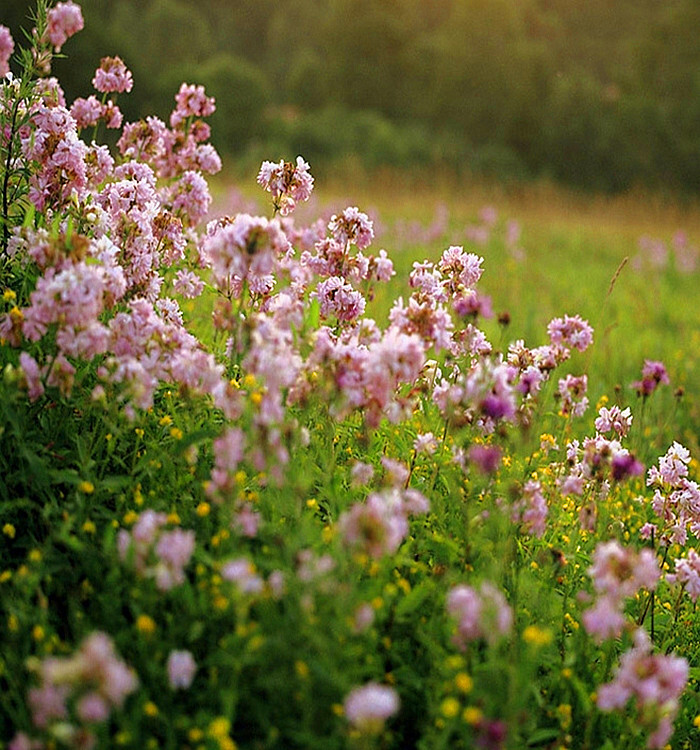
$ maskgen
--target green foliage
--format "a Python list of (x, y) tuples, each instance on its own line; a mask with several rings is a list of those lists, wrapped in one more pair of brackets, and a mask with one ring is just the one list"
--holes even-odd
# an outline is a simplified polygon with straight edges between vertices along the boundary
[[(285, 130), (290, 106), (300, 119), (319, 117), (328, 109), (362, 119), (369, 115), (395, 128), (359, 144), (342, 129), (326, 133), (320, 155), (358, 156), (368, 165), (422, 162), (422, 150), (438, 162), (446, 151), (474, 170), (500, 176), (545, 175), (586, 189), (618, 191), (646, 182), (694, 192), (700, 181), (697, 153), (700, 148), (697, 27), (698, 11), (695, 0), (660, 3), (650, 0), (574, 3), (562, 0), (470, 0), (463, 2), (336, 0), (330, 4), (311, 0), (221, 3), (214, 0), (117, 0), (111, 3), (83, 0), (87, 30), (71, 43), (71, 60), (55, 67), (70, 98), (91, 94), (90, 80), (102, 54), (119, 54), (133, 69), (138, 85), (122, 108), (130, 120), (153, 113), (167, 119), (179, 81), (211, 82), (220, 110), (214, 121), (215, 145), (236, 156), (262, 142), (270, 150), (279, 146), (279, 129)], [(0, 21), (9, 25), (18, 39), (20, 24), (29, 27), (24, 0), (7, 0)], [(439, 143), (418, 150), (407, 129)], [(320, 135), (299, 134), (298, 142), (318, 142)], [(261, 116), (270, 104), (272, 115), (261, 128)], [(393, 149), (386, 142), (393, 136), (404, 142)]]

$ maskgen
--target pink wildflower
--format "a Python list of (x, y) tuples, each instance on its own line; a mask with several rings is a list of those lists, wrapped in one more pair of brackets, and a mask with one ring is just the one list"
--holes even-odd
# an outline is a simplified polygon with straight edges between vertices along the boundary
[(450, 279), (449, 283), (453, 292), (459, 289), (472, 289), (480, 279), (483, 272), (482, 265), (484, 258), (472, 253), (465, 253), (461, 246), (450, 246), (443, 254), (438, 264), (438, 270)]
[(282, 216), (286, 216), (292, 212), (296, 206), (297, 202), (309, 200), (313, 187), (313, 178), (309, 172), (309, 165), (299, 155), (296, 160), (296, 164), (282, 160), (278, 163), (264, 161), (258, 175), (257, 182), (266, 190), (272, 194), (273, 202)]
[(593, 564), (588, 571), (593, 580), (594, 587), (598, 592), (611, 595), (619, 599), (634, 596), (640, 588), (644, 587), (650, 590), (655, 590), (660, 574), (656, 557), (652, 550), (645, 548), (637, 552), (630, 548), (625, 548), (615, 540), (602, 542), (597, 545), (593, 555)]
[(9, 66), (9, 61), (14, 49), (14, 41), (8, 28), (4, 25), (0, 25), (0, 78), (6, 76), (10, 69)]
[(173, 186), (170, 193), (174, 212), (183, 218), (183, 222), (188, 226), (196, 226), (207, 214), (212, 200), (207, 183), (203, 176), (194, 170), (187, 170)]
[(45, 728), (56, 719), (64, 719), (67, 715), (66, 704), (70, 698), (77, 697), (76, 712), (81, 720), (87, 722), (100, 722), (107, 719), (111, 708), (121, 708), (127, 696), (137, 688), (136, 676), (117, 655), (112, 640), (104, 633), (97, 631), (90, 634), (81, 644), (76, 653), (69, 657), (47, 657), (39, 664), (40, 686), (29, 691), (28, 698), (35, 726)]
[(599, 644), (608, 639), (619, 637), (623, 630), (626, 621), (618, 600), (610, 596), (603, 595), (593, 605), (582, 613), (582, 622), (587, 633)]
[(589, 402), (586, 395), (587, 387), (587, 377), (585, 374), (577, 377), (570, 374), (559, 380), (557, 395), (561, 400), (561, 412), (565, 415), (570, 415), (574, 417), (579, 417), (583, 415), (588, 407)]
[(528, 480), (523, 489), (522, 497), (513, 505), (513, 520), (522, 524), (524, 532), (537, 537), (542, 537), (546, 529), (546, 520), (548, 513), (548, 507), (542, 491), (542, 486), (538, 480)]
[(361, 250), (366, 249), (371, 243), (374, 236), (373, 223), (365, 213), (359, 211), (358, 207), (348, 207), (339, 215), (332, 215), (328, 228), (334, 239), (342, 245), (354, 244)]
[(351, 472), (352, 482), (353, 486), (360, 486), (369, 484), (374, 474), (374, 469), (372, 465), (358, 461), (355, 461), (352, 467)]
[(346, 283), (340, 277), (332, 276), (319, 283), (316, 294), (320, 303), (320, 311), (323, 318), (334, 316), (341, 322), (349, 322), (359, 317), (364, 313), (366, 302), (362, 294)]
[(562, 318), (553, 319), (549, 324), (547, 330), (552, 344), (572, 347), (582, 351), (586, 350), (593, 342), (593, 328), (584, 320), (579, 315), (571, 316), (567, 315)]
[(65, 685), (56, 685), (49, 682), (40, 687), (30, 689), (28, 693), (28, 702), (32, 715), (33, 724), (39, 728), (45, 728), (56, 719), (64, 719), (68, 716), (66, 701), (70, 691)]
[(408, 515), (427, 512), (429, 508), (427, 500), (418, 492), (414, 490), (402, 491), (396, 488), (370, 494), (365, 503), (356, 503), (341, 515), (338, 522), (346, 546), (357, 548), (372, 557), (377, 558), (396, 552), (409, 530)]
[(98, 693), (93, 691), (88, 693), (81, 697), (76, 706), (76, 712), (78, 716), (83, 722), (92, 723), (105, 721), (109, 717), (110, 708), (106, 700)]
[(632, 382), (631, 387), (635, 389), (639, 395), (645, 398), (655, 391), (661, 385), (668, 385), (670, 382), (668, 374), (664, 364), (660, 361), (646, 360), (642, 370), (642, 376), (641, 380)]
[(161, 534), (155, 547), (155, 553), (158, 559), (154, 569), (154, 575), (158, 589), (162, 591), (166, 591), (185, 582), (184, 569), (194, 552), (195, 544), (195, 533), (190, 530), (175, 529)]
[(93, 95), (86, 99), (82, 98), (76, 98), (70, 108), (70, 112), (75, 121), (79, 130), (95, 126), (103, 116), (103, 104)]
[(198, 297), (202, 292), (204, 288), (204, 281), (192, 271), (185, 269), (179, 269), (176, 274), (173, 284), (175, 291), (187, 299), (192, 299)]
[(190, 85), (182, 83), (177, 95), (175, 96), (176, 104), (176, 108), (171, 115), (170, 120), (171, 127), (175, 128), (192, 116), (199, 118), (211, 115), (216, 110), (214, 97), (207, 97), (203, 86), (199, 85)]
[(438, 442), (432, 432), (429, 432), (424, 434), (418, 434), (414, 442), (414, 449), (418, 455), (418, 453), (424, 453), (428, 455), (431, 455), (435, 453), (438, 447)]
[(130, 92), (133, 86), (133, 82), (132, 75), (120, 57), (106, 57), (101, 60), (100, 66), (96, 71), (92, 83), (95, 89), (102, 93), (115, 93)]
[(49, 10), (47, 16), (47, 34), (50, 42), (57, 52), (59, 51), (68, 38), (84, 28), (84, 22), (80, 7), (71, 0), (67, 2), (60, 2), (54, 7)]
[(400, 705), (399, 697), (394, 689), (374, 682), (370, 682), (363, 686), (353, 689), (346, 697), (344, 703), (344, 713), (348, 721), (359, 731), (370, 734), (380, 732), (386, 720), (398, 712)]
[(597, 704), (600, 710), (608, 712), (613, 710), (626, 711), (631, 700), (637, 711), (637, 720), (644, 729), (651, 732), (647, 740), (647, 748), (659, 749), (664, 747), (670, 738), (673, 730), (673, 720), (678, 712), (679, 700), (688, 680), (689, 668), (687, 661), (672, 654), (652, 654), (652, 645), (647, 632), (640, 628), (635, 631), (633, 648), (623, 654), (612, 681), (600, 686), (597, 692)]
[(700, 556), (694, 548), (689, 549), (685, 558), (679, 558), (675, 560), (675, 573), (666, 575), (667, 582), (673, 583), (682, 583), (694, 604), (700, 596)]
[(513, 619), (512, 611), (501, 591), (488, 582), (483, 582), (478, 590), (463, 584), (453, 587), (448, 593), (446, 605), (448, 613), (457, 620), (457, 631), (453, 638), (455, 645), (463, 651), (468, 642), (483, 639), (493, 642), (510, 631)]
[(626, 436), (631, 427), (632, 421), (632, 417), (629, 406), (622, 411), (618, 406), (614, 405), (609, 409), (604, 406), (600, 409), (598, 418), (595, 421), (595, 429), (602, 433), (613, 431), (620, 437)]
[(20, 355), (19, 361), (26, 385), (30, 401), (36, 401), (44, 392), (44, 386), (42, 382), (40, 369), (35, 359), (26, 352), (22, 351)]
[(256, 572), (255, 567), (250, 561), (244, 558), (238, 558), (229, 561), (224, 564), (221, 569), (221, 577), (225, 580), (236, 583), (242, 593), (253, 594), (261, 592), (264, 587), (264, 581)]
[(626, 621), (623, 613), (624, 599), (633, 597), (642, 587), (651, 591), (656, 588), (660, 576), (660, 572), (656, 557), (652, 550), (645, 548), (638, 552), (630, 548), (623, 547), (615, 540), (598, 544), (593, 555), (593, 564), (588, 571), (599, 597), (596, 603), (584, 612), (582, 618), (585, 629), (597, 642), (620, 635)]

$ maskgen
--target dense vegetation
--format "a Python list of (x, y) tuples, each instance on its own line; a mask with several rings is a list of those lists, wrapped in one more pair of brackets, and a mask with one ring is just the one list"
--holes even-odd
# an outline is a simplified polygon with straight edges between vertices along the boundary
[[(124, 109), (128, 118), (155, 113), (166, 117), (174, 91), (182, 80), (203, 82), (220, 103), (212, 122), (215, 144), (223, 153), (258, 156), (301, 152), (313, 162), (328, 163), (330, 157), (354, 152), (369, 164), (436, 165), (506, 176), (545, 175), (587, 188), (622, 189), (639, 182), (695, 190), (700, 183), (700, 76), (700, 48), (697, 44), (700, 8), (695, 0), (518, 0), (290, 0), (282, 3), (275, 0), (87, 0), (83, 5), (87, 31), (73, 43), (70, 59), (54, 65), (70, 98), (89, 94), (92, 72), (105, 52), (120, 55), (133, 70), (138, 83)], [(0, 18), (17, 35), (27, 13), (26, 0), (4, 0)]]

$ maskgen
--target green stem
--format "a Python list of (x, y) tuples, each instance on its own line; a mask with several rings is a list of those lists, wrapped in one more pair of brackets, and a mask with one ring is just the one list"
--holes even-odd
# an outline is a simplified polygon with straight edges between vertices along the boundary
[(2, 249), (2, 255), (6, 254), (10, 236), (9, 219), (9, 186), (10, 170), (14, 141), (16, 134), (17, 119), (20, 101), (18, 96), (12, 110), (10, 132), (7, 144), (7, 156), (5, 161), (2, 191), (3, 230)]

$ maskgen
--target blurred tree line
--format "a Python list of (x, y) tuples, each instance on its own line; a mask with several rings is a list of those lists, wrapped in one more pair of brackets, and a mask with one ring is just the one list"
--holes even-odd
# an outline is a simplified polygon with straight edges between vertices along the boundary
[[(299, 152), (313, 163), (332, 161), (334, 157), (353, 154), (370, 166), (387, 163), (399, 166), (446, 164), (455, 169), (504, 177), (545, 176), (590, 189), (619, 190), (638, 183), (697, 191), (700, 184), (700, 2), (694, 0), (286, 0), (80, 0), (87, 27), (66, 45), (67, 58), (54, 65), (69, 98), (91, 93), (90, 79), (102, 56), (119, 54), (134, 73), (135, 89), (118, 101), (128, 120), (155, 113), (166, 119), (180, 82), (203, 83), (219, 108), (212, 118), (213, 140), (222, 153), (240, 158), (289, 158)], [(0, 18), (19, 40), (19, 26), (27, 26), (28, 0), (3, 0)]]

